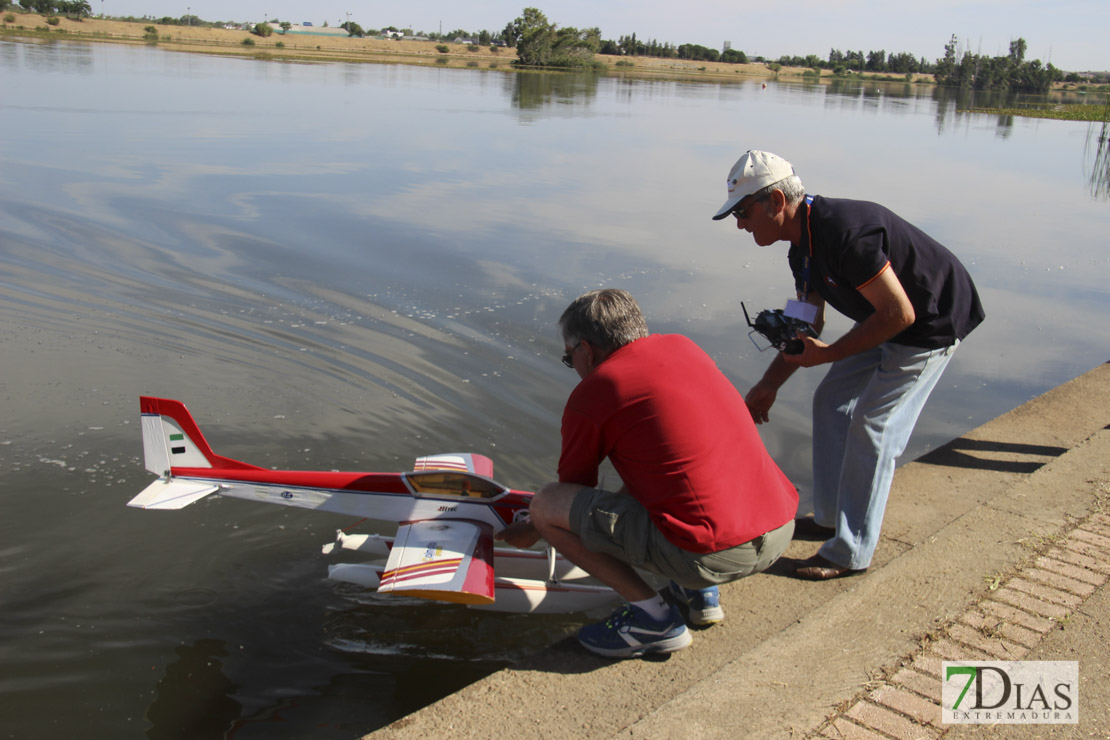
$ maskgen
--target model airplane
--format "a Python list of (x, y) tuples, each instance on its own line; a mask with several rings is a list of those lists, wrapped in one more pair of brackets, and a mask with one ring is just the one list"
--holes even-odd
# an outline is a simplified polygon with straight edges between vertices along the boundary
[(510, 489), (492, 480), (493, 464), (489, 458), (471, 453), (444, 454), (418, 458), (412, 472), (386, 473), (269, 470), (215, 454), (185, 406), (177, 400), (140, 397), (145, 468), (160, 476), (127, 505), (147, 509), (181, 509), (211, 494), (350, 515), (400, 525), (395, 537), (338, 533), (336, 541), (323, 546), (324, 554), (350, 550), (374, 556), (378, 561), (330, 565), (328, 578), (359, 584), (379, 591), (506, 611), (559, 613), (587, 610), (616, 600), (616, 594), (553, 552), (493, 546), (494, 534), (526, 514), (532, 493)]

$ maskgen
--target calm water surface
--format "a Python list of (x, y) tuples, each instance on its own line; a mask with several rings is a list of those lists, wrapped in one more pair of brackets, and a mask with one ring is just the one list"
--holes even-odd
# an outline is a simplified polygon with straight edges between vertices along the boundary
[[(0, 504), (0, 734), (9, 737), (349, 738), (374, 729), (576, 628), (583, 617), (525, 617), (390, 600), (324, 580), (328, 560), (318, 551), (348, 519), (215, 498), (179, 512), (141, 512), (123, 505), (152, 478), (142, 468), (137, 396), (151, 393), (185, 400), (218, 452), (266, 466), (400, 471), (419, 454), (470, 449), (491, 456), (504, 483), (530, 490), (553, 476), (560, 410), (575, 377), (557, 362), (563, 348), (552, 326), (567, 302), (585, 289), (616, 285), (637, 295), (654, 331), (687, 333), (706, 348), (743, 391), (771, 360), (748, 341), (739, 307), (780, 307), (792, 289), (783, 245), (762, 249), (728, 223), (713, 222), (729, 166), (747, 148), (766, 148), (792, 160), (811, 193), (879, 200), (930, 232), (962, 256), (980, 287), (989, 319), (960, 350), (920, 421), (909, 459), (1108, 359), (1109, 208), (1091, 149), (1100, 132), (1085, 124), (960, 114), (932, 89), (893, 85), (703, 84), (367, 65), (295, 65), (184, 55), (146, 47), (0, 42)], [(809, 398), (820, 372), (796, 375), (762, 432), (774, 456), (805, 493), (809, 485)]]

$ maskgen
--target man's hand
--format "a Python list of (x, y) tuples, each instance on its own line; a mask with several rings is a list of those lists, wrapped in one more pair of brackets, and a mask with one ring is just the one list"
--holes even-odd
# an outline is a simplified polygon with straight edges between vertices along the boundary
[(809, 367), (823, 363), (834, 362), (878, 346), (894, 337), (915, 322), (916, 316), (912, 305), (900, 282), (888, 264), (877, 276), (859, 291), (873, 306), (874, 312), (830, 345), (808, 337), (802, 339), (804, 346), (801, 355), (779, 355), (787, 365)]
[(769, 411), (777, 397), (777, 389), (768, 384), (761, 382), (751, 388), (745, 398), (745, 402), (756, 424), (761, 424), (769, 421)]
[(533, 524), (529, 521), (518, 521), (509, 525), (495, 535), (496, 540), (503, 541), (513, 547), (524, 549), (530, 547), (540, 540), (540, 535)]
[(802, 342), (803, 352), (796, 354), (782, 354), (783, 360), (788, 364), (803, 367), (811, 367), (833, 361), (828, 352), (829, 345), (815, 338), (806, 335), (798, 334), (798, 339)]

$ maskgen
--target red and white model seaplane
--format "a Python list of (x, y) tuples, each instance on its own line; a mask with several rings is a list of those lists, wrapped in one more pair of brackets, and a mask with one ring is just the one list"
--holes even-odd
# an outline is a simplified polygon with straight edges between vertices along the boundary
[(418, 458), (413, 471), (395, 473), (300, 471), (269, 470), (215, 454), (185, 406), (177, 400), (140, 397), (145, 468), (160, 477), (127, 504), (132, 507), (163, 510), (183, 508), (211, 494), (398, 523), (396, 536), (338, 534), (336, 541), (323, 546), (324, 554), (352, 550), (373, 556), (371, 562), (330, 565), (329, 578), (377, 589), (379, 593), (392, 593), (503, 611), (553, 613), (583, 611), (615, 601), (617, 595), (554, 552), (493, 546), (494, 534), (526, 513), (532, 493), (510, 489), (492, 480), (493, 464), (489, 458), (472, 453), (444, 454)]

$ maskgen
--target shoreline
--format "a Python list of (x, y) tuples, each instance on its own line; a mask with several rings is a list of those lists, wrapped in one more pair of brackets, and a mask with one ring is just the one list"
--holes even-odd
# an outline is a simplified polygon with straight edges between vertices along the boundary
[[(48, 17), (36, 13), (4, 11), (0, 23), (0, 39), (18, 39), (33, 43), (53, 43), (57, 41), (94, 42), (157, 46), (173, 51), (288, 63), (320, 63), (387, 64), (498, 72), (588, 74), (624, 79), (726, 84), (760, 83), (765, 88), (768, 82), (834, 85), (838, 84), (919, 86), (939, 90), (933, 74), (852, 73), (837, 75), (830, 70), (780, 66), (776, 63), (728, 63), (639, 56), (633, 57), (595, 54), (593, 69), (517, 68), (515, 48), (426, 41), (347, 36), (341, 34), (275, 33), (265, 38), (241, 29), (164, 25), (143, 21), (121, 21), (90, 17), (78, 20), (60, 16)], [(1110, 96), (1109, 85), (1090, 90), (1072, 83), (1056, 82), (1047, 93), (1047, 103), (1016, 108), (969, 108), (960, 112), (1088, 122), (1110, 120), (1110, 106), (1088, 103), (1085, 94)]]
[[(242, 30), (108, 20), (90, 17), (78, 21), (57, 15), (57, 25), (47, 24), (47, 16), (6, 10), (1, 17), (14, 16), (14, 21), (0, 24), (0, 38), (58, 41), (82, 41), (153, 45), (176, 51), (222, 55), (273, 61), (321, 63), (331, 62), (401, 64), (467, 69), (521, 71), (512, 64), (518, 58), (514, 48), (480, 46), (473, 52), (467, 44), (328, 35), (282, 34), (279, 29), (266, 39)], [(686, 81), (729, 82), (780, 79), (818, 81), (812, 69), (785, 66), (777, 72), (764, 63), (730, 63), (644, 57), (625, 57), (598, 54), (594, 58), (602, 67), (600, 73), (609, 76), (674, 79)], [(869, 81), (935, 85), (931, 75), (916, 75), (912, 82), (886, 74), (856, 75), (852, 78)], [(823, 70), (819, 80), (825, 82), (835, 79), (830, 71)], [(149, 27), (156, 29), (156, 40), (150, 38), (145, 30)], [(447, 54), (436, 50), (440, 45), (448, 47)]]

